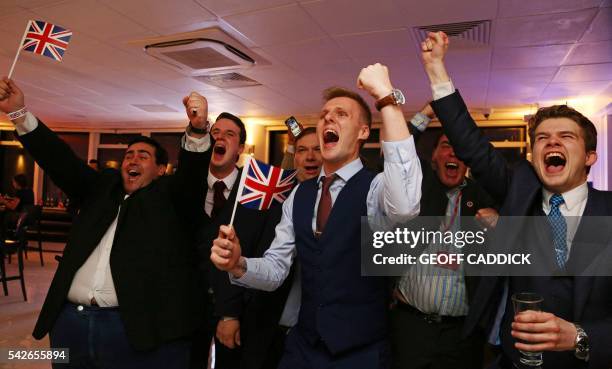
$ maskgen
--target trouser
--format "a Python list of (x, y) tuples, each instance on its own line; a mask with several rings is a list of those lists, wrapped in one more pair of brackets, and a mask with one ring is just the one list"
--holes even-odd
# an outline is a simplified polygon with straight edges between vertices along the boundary
[(471, 369), (482, 368), (484, 339), (478, 335), (474, 334), (467, 338), (462, 338), (462, 331), (464, 319), (459, 317), (435, 317), (429, 316), (408, 305), (399, 304), (390, 312), (391, 346), (393, 369)]
[(165, 369), (188, 369), (190, 344), (189, 340), (178, 340), (164, 344), (151, 351), (136, 351), (130, 345), (118, 308), (111, 308), (93, 307), (66, 303), (58, 317), (53, 328), (49, 334), (51, 348), (69, 348), (69, 364), (53, 364), (54, 369), (70, 368), (75, 369), (146, 369), (154, 368)]
[(279, 365), (278, 369), (389, 369), (389, 349), (387, 340), (383, 340), (343, 353), (333, 356), (321, 341), (314, 344), (314, 345), (307, 341), (298, 328), (290, 330), (287, 337), (284, 354)]

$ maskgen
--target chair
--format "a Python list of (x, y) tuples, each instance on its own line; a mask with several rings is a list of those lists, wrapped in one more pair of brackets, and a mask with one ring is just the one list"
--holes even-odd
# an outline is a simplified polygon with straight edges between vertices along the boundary
[[(18, 218), (13, 238), (4, 239), (0, 245), (0, 280), (2, 284), (5, 296), (8, 295), (7, 281), (16, 280), (20, 280), (24, 301), (27, 301), (27, 297), (25, 284), (23, 255), (24, 251), (27, 246), (27, 236), (26, 238), (28, 212), (21, 212)], [(18, 270), (18, 274), (15, 276), (6, 276), (6, 269), (4, 261), (6, 255), (10, 258), (13, 254), (17, 254)]]
[(28, 215), (27, 221), (28, 233), (30, 235), (35, 234), (35, 239), (38, 243), (38, 247), (30, 247), (28, 244), (25, 250), (25, 258), (28, 259), (28, 250), (38, 250), (39, 253), (41, 266), (44, 266), (43, 252), (42, 241), (41, 224), (42, 212), (42, 205), (33, 205), (27, 209)]

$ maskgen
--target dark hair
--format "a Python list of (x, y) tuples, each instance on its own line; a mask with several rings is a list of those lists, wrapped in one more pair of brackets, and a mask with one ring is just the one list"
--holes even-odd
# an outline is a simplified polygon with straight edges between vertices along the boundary
[(311, 134), (316, 134), (316, 128), (314, 127), (305, 127), (298, 137), (296, 137), (295, 142), (295, 146), (297, 146), (298, 141), (304, 137)]
[(98, 160), (96, 159), (91, 159), (87, 162), (90, 164), (98, 164)]
[(246, 129), (244, 124), (240, 118), (230, 113), (226, 112), (223, 112), (217, 117), (215, 122), (219, 121), (221, 119), (228, 119), (235, 123), (239, 128), (240, 129), (239, 138), (239, 142), (240, 144), (244, 144), (246, 140)]
[(162, 147), (160, 143), (153, 139), (149, 137), (143, 136), (138, 136), (129, 142), (128, 148), (133, 145), (137, 143), (145, 143), (155, 148), (155, 161), (157, 165), (168, 165), (168, 154), (166, 150)]
[(18, 174), (14, 176), (13, 179), (18, 186), (22, 189), (24, 189), (28, 187), (28, 182), (27, 178), (25, 174)]
[(363, 122), (367, 124), (370, 128), (372, 123), (372, 114), (370, 109), (368, 105), (365, 101), (362, 96), (355, 92), (341, 87), (331, 87), (323, 90), (323, 98), (325, 102), (335, 98), (343, 97), (349, 98), (357, 102), (360, 107), (362, 115)]
[(552, 118), (567, 118), (579, 125), (582, 130), (583, 136), (585, 143), (586, 152), (592, 151), (596, 151), (597, 141), (597, 132), (593, 123), (586, 117), (574, 109), (566, 105), (556, 105), (548, 107), (541, 108), (529, 119), (529, 135), (531, 142), (531, 146), (533, 147), (535, 140), (535, 133), (536, 129), (544, 120)]

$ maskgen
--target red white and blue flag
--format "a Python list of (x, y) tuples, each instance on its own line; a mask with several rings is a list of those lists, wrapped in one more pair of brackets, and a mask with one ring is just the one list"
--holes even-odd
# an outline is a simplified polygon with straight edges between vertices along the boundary
[(244, 167), (238, 194), (238, 202), (248, 208), (262, 210), (267, 210), (275, 203), (283, 203), (293, 188), (296, 182), (296, 170), (286, 170), (260, 162), (251, 157), (245, 167)]
[(56, 25), (42, 21), (35, 21), (31, 20), (28, 25), (28, 29), (25, 36), (22, 46), (23, 50), (46, 56), (58, 61), (62, 61), (63, 56), (72, 35), (71, 31)]

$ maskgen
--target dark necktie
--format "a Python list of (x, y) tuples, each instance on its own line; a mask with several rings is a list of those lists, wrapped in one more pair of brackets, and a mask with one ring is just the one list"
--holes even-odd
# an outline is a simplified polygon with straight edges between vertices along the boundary
[(556, 260), (559, 267), (563, 268), (567, 259), (567, 226), (565, 218), (560, 211), (559, 206), (565, 202), (561, 194), (554, 194), (549, 201), (551, 207), (548, 216), (548, 220), (552, 230), (554, 249), (555, 247)]
[(226, 186), (224, 182), (219, 180), (214, 183), (213, 188), (214, 192), (213, 199), (213, 207), (211, 213), (211, 218), (215, 219), (225, 204), (227, 200), (224, 195), (224, 193)]
[(317, 212), (316, 229), (315, 236), (319, 237), (323, 232), (331, 211), (332, 206), (332, 202), (331, 195), (329, 190), (332, 184), (337, 177), (335, 173), (327, 177), (322, 177), (322, 190)]

